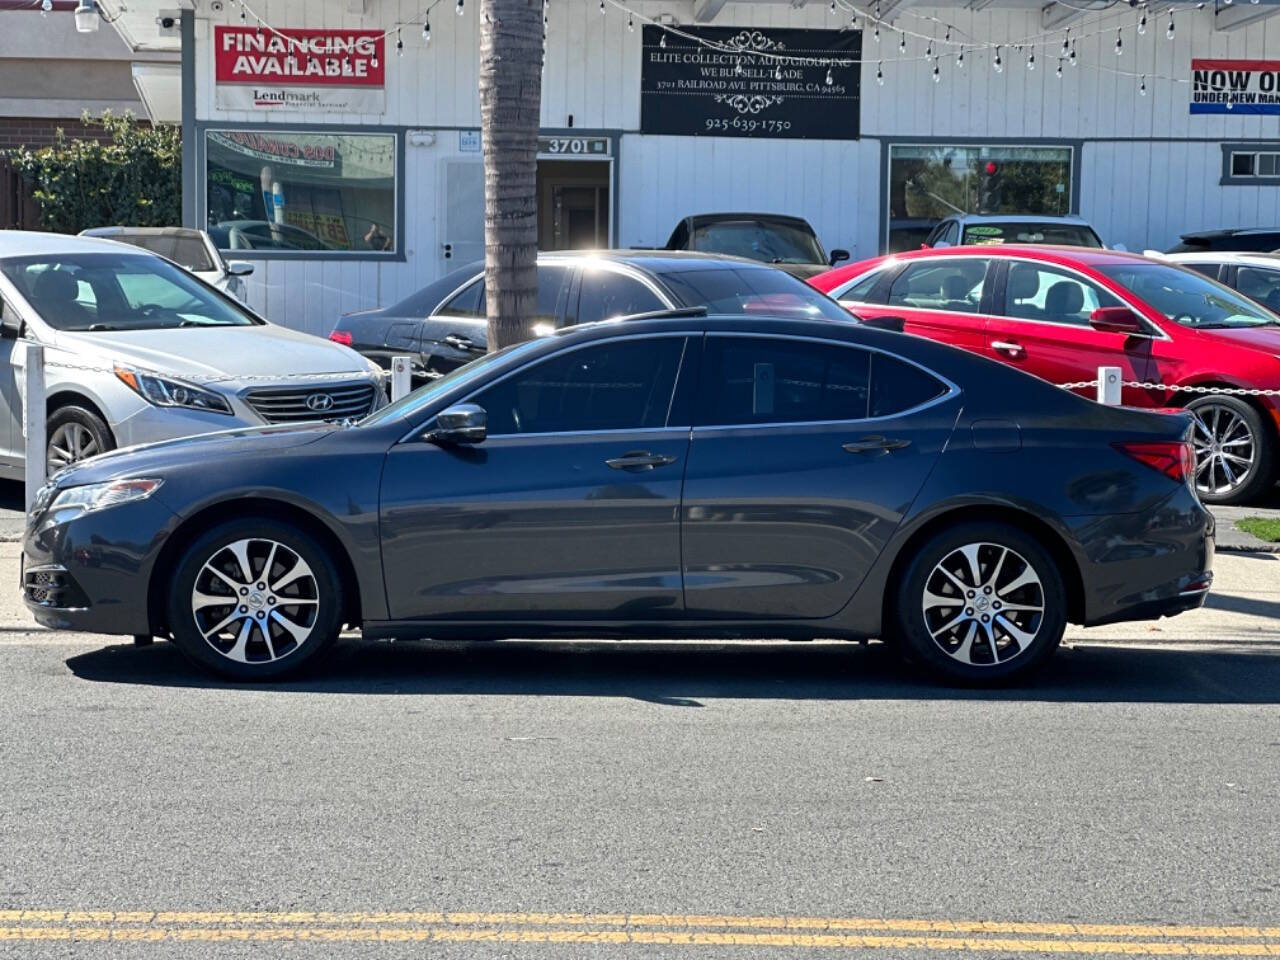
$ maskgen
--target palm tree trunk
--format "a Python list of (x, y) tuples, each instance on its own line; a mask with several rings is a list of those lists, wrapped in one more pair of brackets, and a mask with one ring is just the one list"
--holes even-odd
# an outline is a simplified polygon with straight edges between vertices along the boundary
[(482, 117), (482, 137), (485, 177), (485, 275), (489, 350), (494, 350), (528, 338), (537, 300), (537, 229), (536, 166), (537, 138), (540, 125), (541, 73), (543, 58), (542, 0), (480, 0), (481, 58), (479, 83)]

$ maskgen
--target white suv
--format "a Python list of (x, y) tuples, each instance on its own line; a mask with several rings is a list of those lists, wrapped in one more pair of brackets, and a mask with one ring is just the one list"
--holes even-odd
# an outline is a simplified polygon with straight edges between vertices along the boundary
[(237, 427), (362, 417), (385, 403), (384, 376), (378, 367), (345, 346), (270, 324), (232, 298), (212, 288), (165, 258), (105, 240), (0, 230), (0, 476), (22, 478), (25, 455), (21, 424), (22, 351), (14, 350), (20, 336), (44, 344), (49, 473), (73, 461), (118, 447)]

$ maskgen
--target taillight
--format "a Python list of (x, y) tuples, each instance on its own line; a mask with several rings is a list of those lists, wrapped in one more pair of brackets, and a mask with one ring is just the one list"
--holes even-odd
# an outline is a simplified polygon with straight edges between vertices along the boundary
[(334, 330), (329, 335), (329, 339), (334, 342), (350, 347), (353, 343), (353, 336), (351, 332), (340, 330)]
[(1188, 482), (1193, 475), (1195, 466), (1194, 452), (1191, 443), (1182, 441), (1166, 441), (1162, 442), (1124, 442), (1113, 445), (1118, 449), (1139, 461), (1178, 482)]

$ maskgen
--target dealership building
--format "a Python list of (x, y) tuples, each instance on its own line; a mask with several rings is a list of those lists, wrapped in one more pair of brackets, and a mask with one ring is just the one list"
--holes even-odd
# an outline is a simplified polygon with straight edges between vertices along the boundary
[[(665, 245), (681, 217), (720, 210), (784, 213), (807, 218), (827, 249), (849, 249), (855, 259), (916, 245), (932, 222), (954, 210), (1082, 215), (1111, 246), (1166, 248), (1187, 230), (1276, 225), (1280, 220), (1280, 21), (1277, 3), (1110, 5), (1079, 0), (974, 0), (954, 6), (914, 6), (910, 0), (727, 3), (723, 0), (549, 0), (537, 183), (540, 242), (544, 249)], [(256, 261), (250, 301), (276, 322), (325, 335), (341, 312), (392, 303), (447, 271), (482, 257), (483, 184), (478, 85), (478, 4), (473, 0), (150, 0), (105, 0), (101, 14), (136, 51), (181, 50), (182, 72), (149, 80), (181, 89), (142, 91), (146, 102), (181, 104), (170, 119), (184, 124), (184, 219), (209, 230), (238, 258)]]

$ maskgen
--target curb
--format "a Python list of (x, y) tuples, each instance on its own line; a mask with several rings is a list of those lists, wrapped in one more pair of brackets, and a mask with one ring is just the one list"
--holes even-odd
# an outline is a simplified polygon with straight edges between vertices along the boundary
[(1256, 545), (1226, 544), (1219, 543), (1215, 544), (1215, 552), (1270, 554), (1280, 554), (1280, 543), (1271, 543), (1261, 542)]

